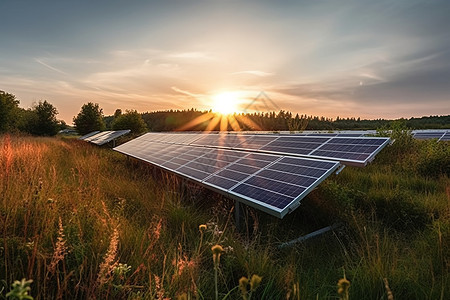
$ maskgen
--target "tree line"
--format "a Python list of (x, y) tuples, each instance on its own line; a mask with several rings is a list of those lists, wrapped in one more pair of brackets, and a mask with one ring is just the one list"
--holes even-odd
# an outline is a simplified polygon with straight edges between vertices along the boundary
[[(117, 109), (113, 115), (104, 116), (103, 110), (97, 103), (89, 102), (82, 106), (80, 111), (73, 119), (74, 128), (82, 135), (93, 131), (130, 129), (133, 134), (138, 134), (148, 131), (173, 131), (236, 130), (251, 131), (255, 130), (270, 131), (287, 131), (320, 130), (372, 130), (389, 127), (393, 120), (381, 119), (368, 120), (357, 118), (330, 118), (295, 114), (282, 110), (275, 112), (238, 113), (227, 116), (221, 116), (211, 111), (200, 111), (196, 109), (159, 111), (139, 113), (135, 110), (125, 110)], [(18, 107), (20, 102), (14, 95), (0, 90), (0, 134), (6, 132), (22, 132), (34, 135), (45, 135), (49, 136), (56, 135), (59, 130), (67, 128), (65, 122), (56, 118), (58, 111), (52, 104), (45, 100), (34, 104), (29, 110)], [(445, 116), (434, 116), (396, 120), (401, 122), (410, 129), (439, 129), (450, 128), (450, 115)], [(227, 119), (224, 123), (221, 118)]]
[(58, 111), (52, 104), (45, 100), (35, 104), (29, 109), (24, 109), (19, 107), (20, 102), (15, 95), (2, 91), (0, 91), (0, 133), (11, 132), (13, 133), (18, 132), (28, 133), (33, 135), (52, 136), (57, 134), (59, 130), (67, 128), (67, 126), (65, 122), (56, 118)]

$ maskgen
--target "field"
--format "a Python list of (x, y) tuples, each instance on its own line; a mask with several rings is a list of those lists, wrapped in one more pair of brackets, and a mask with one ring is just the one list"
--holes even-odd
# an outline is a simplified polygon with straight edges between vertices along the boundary
[[(28, 294), (36, 299), (84, 299), (88, 298), (155, 299), (215, 299), (217, 290), (219, 299), (347, 299), (347, 292), (350, 299), (450, 299), (450, 148), (448, 143), (412, 140), (405, 132), (396, 136), (396, 142), (382, 151), (371, 165), (365, 168), (346, 167), (340, 174), (331, 176), (306, 198), (294, 213), (280, 220), (246, 207), (243, 228), (239, 233), (234, 226), (232, 201), (142, 163), (132, 160), (107, 148), (100, 148), (72, 138), (47, 138), (0, 136), (0, 298), (14, 298), (24, 291), (26, 284), (9, 293), (14, 280), (32, 280)], [(342, 223), (336, 230), (288, 248), (278, 249), (281, 243), (334, 223)], [(350, 287), (338, 291), (338, 280), (348, 278)], [(256, 275), (248, 286), (242, 276), (251, 279), (254, 274), (262, 277), (259, 287)], [(214, 256), (211, 248), (216, 245), (222, 246)]]

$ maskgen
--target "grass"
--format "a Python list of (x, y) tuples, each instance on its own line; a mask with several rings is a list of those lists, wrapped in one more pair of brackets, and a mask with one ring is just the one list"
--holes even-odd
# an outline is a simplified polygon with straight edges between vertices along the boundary
[[(348, 295), (350, 299), (427, 299), (447, 299), (450, 295), (450, 181), (447, 166), (450, 159), (449, 144), (410, 140), (383, 150), (372, 164), (363, 169), (348, 167), (338, 175), (330, 177), (305, 199), (296, 211), (280, 220), (245, 207), (245, 229), (239, 233), (233, 227), (233, 202), (227, 199), (144, 164), (131, 160), (106, 148), (98, 148), (74, 139), (0, 136), (0, 298), (13, 298), (23, 292), (37, 299), (87, 298), (158, 299), (214, 299), (216, 295), (220, 299), (339, 299)], [(344, 223), (340, 229), (287, 249), (277, 249), (281, 243), (335, 222)], [(221, 245), (224, 251), (216, 268), (211, 249), (215, 245)], [(351, 283), (347, 292), (338, 294), (338, 281), (345, 277)], [(242, 278), (250, 282), (255, 274), (263, 279), (254, 291)], [(23, 278), (33, 283), (19, 284)]]

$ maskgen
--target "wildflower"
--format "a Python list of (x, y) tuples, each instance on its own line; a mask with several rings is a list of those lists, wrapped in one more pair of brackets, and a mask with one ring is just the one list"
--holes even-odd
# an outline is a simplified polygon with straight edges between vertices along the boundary
[(253, 275), (252, 276), (250, 282), (250, 287), (251, 291), (255, 291), (257, 289), (261, 282), (262, 278), (262, 277), (255, 274)]
[(128, 272), (131, 270), (131, 266), (129, 266), (126, 264), (119, 263), (114, 267), (113, 272), (116, 276), (123, 280)]
[(12, 297), (10, 298), (17, 299), (27, 299), (31, 300), (34, 298), (27, 293), (31, 290), (30, 285), (33, 281), (34, 280), (27, 280), (24, 278), (20, 281), (16, 280), (12, 285), (12, 290), (8, 293), (6, 295), (7, 298)]
[(203, 241), (203, 237), (204, 233), (207, 228), (207, 225), (203, 224), (201, 224), (200, 226), (199, 224), (200, 238), (200, 242), (198, 248), (197, 255), (201, 254), (200, 253), (200, 252), (202, 245)]
[(217, 277), (218, 269), (220, 261), (220, 256), (223, 251), (224, 251), (222, 246), (217, 244), (211, 248), (213, 255), (214, 269), (215, 289), (215, 299), (218, 300), (218, 279)]
[(211, 248), (213, 255), (213, 260), (215, 268), (217, 268), (220, 262), (220, 256), (221, 254), (224, 250), (222, 246), (220, 245), (216, 245)]
[(340, 297), (340, 299), (344, 299), (347, 300), (349, 297), (348, 291), (350, 286), (350, 282), (345, 277), (341, 279), (338, 282), (338, 293)]
[(100, 285), (104, 284), (110, 280), (111, 275), (118, 263), (116, 260), (116, 256), (118, 251), (119, 235), (118, 228), (115, 228), (111, 239), (109, 247), (103, 261), (100, 265), (100, 270), (98, 276), (98, 281)]
[(54, 273), (59, 262), (62, 261), (67, 253), (67, 249), (66, 242), (64, 238), (65, 236), (61, 218), (59, 216), (59, 226), (58, 235), (55, 248), (51, 262), (48, 269), (50, 273)]
[(247, 292), (247, 287), (249, 283), (248, 279), (244, 276), (239, 280), (239, 288), (241, 291), (242, 296), (244, 300), (248, 299), (247, 298), (247, 296), (248, 290)]
[(186, 293), (184, 293), (180, 295), (177, 297), (177, 300), (187, 300), (188, 298)]

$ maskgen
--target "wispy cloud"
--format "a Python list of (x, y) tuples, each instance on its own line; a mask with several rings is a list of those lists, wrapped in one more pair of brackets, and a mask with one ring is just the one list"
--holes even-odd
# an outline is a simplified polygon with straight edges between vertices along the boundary
[(230, 73), (233, 75), (247, 74), (261, 77), (265, 77), (270, 76), (275, 74), (273, 73), (272, 73), (256, 70), (245, 70), (247, 71), (242, 71)]
[(167, 55), (170, 58), (193, 59), (211, 59), (212, 57), (209, 53), (203, 52), (178, 52), (180, 53), (175, 53)]
[(35, 58), (34, 60), (38, 63), (48, 68), (49, 69), (50, 69), (61, 74), (67, 75), (69, 74), (65, 72), (46, 63), (41, 60), (42, 59)]
[(205, 95), (197, 94), (193, 93), (186, 90), (181, 89), (175, 86), (172, 86), (171, 89), (176, 92), (192, 97), (196, 98), (200, 98), (204, 96)]

